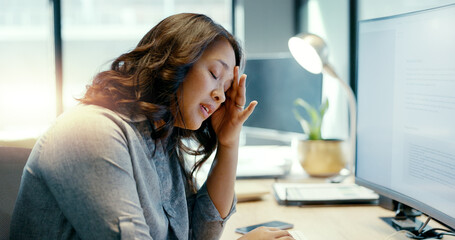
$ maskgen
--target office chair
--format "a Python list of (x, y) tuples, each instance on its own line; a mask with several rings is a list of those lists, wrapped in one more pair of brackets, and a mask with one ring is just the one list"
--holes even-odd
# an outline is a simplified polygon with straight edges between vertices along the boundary
[(0, 146), (0, 240), (9, 239), (10, 223), (21, 180), (22, 172), (31, 150), (30, 148), (12, 147), (8, 147)]

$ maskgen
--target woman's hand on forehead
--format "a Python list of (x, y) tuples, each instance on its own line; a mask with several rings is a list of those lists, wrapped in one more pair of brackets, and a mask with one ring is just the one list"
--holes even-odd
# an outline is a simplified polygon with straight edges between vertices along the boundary
[(246, 97), (246, 80), (247, 76), (244, 74), (240, 75), (238, 65), (234, 69), (233, 80), (231, 86), (226, 93), (226, 101), (212, 116), (212, 124), (217, 135), (218, 139), (220, 145), (231, 146), (238, 143), (241, 128), (243, 124), (253, 112), (257, 104), (257, 101), (252, 101), (245, 109)]

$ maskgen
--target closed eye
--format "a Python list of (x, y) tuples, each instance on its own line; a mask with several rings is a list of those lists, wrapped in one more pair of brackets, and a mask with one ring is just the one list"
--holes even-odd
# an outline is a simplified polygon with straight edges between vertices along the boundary
[(210, 72), (213, 78), (216, 79), (217, 79), (217, 78), (213, 72)]

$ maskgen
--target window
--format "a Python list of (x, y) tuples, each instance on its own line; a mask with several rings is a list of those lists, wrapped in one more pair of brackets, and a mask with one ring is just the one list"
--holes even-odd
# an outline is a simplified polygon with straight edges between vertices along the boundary
[[(87, 85), (97, 73), (108, 68), (112, 60), (135, 47), (144, 34), (165, 17), (180, 12), (194, 12), (206, 14), (225, 27), (229, 32), (232, 28), (232, 0), (133, 0), (129, 1), (113, 0), (61, 0), (61, 16), (63, 51), (63, 102), (64, 111), (78, 102), (74, 99), (81, 97), (85, 91)], [(52, 12), (49, 0), (0, 0), (0, 140), (20, 139), (39, 136), (56, 117), (55, 64), (54, 60)]]
[(26, 137), (39, 134), (54, 118), (56, 114), (54, 65), (49, 6), (49, 0), (0, 0), (0, 108), (0, 139), (13, 139)]

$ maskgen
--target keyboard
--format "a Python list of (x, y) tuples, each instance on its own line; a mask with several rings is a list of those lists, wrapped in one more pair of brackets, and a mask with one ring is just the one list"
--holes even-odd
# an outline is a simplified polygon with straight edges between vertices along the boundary
[(302, 232), (297, 230), (288, 230), (288, 231), (292, 236), (294, 239), (299, 240), (308, 240)]
[(273, 183), (273, 192), (278, 203), (282, 205), (292, 205), (315, 204), (332, 204), (347, 203), (368, 204), (375, 203), (380, 196), (371, 190), (352, 183), (340, 183), (336, 184), (332, 183), (318, 183), (314, 184), (304, 183)]

